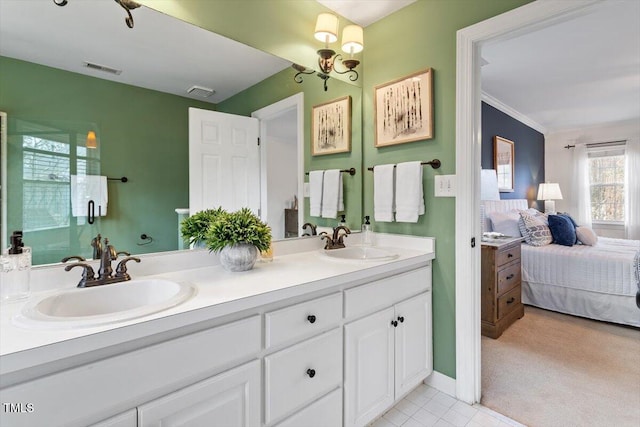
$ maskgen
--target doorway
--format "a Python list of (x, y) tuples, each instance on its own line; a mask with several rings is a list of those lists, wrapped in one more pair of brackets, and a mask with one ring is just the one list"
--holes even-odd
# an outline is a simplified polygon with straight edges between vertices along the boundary
[(304, 222), (304, 199), (303, 195), (304, 175), (304, 148), (303, 144), (304, 118), (304, 94), (301, 92), (251, 113), (253, 117), (260, 120), (260, 177), (261, 219), (271, 227), (273, 239), (281, 239), (289, 237), (296, 237), (300, 235), (300, 227)]
[(457, 186), (456, 209), (456, 325), (456, 398), (471, 404), (479, 402), (481, 397), (480, 280), (480, 244), (480, 218), (481, 108), (480, 52), (483, 44), (487, 42), (506, 39), (569, 19), (586, 12), (598, 1), (567, 1), (563, 2), (534, 2), (458, 31), (457, 36), (456, 100), (456, 160)]

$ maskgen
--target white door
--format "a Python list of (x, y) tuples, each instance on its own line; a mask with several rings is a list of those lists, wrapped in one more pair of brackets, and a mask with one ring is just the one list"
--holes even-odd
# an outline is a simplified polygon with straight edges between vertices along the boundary
[(431, 331), (432, 327), (431, 310), (431, 293), (427, 292), (395, 305), (395, 315), (399, 325), (395, 329), (395, 345), (396, 349), (395, 360), (395, 394), (397, 398), (409, 392), (432, 372), (432, 350)]
[(253, 118), (193, 108), (189, 108), (189, 207), (191, 215), (202, 210), (222, 206), (225, 210), (234, 211), (244, 207), (250, 208), (255, 214), (259, 214), (260, 202), (260, 159), (258, 141), (259, 123), (257, 119)]
[(137, 412), (135, 408), (121, 414), (100, 422), (89, 427), (137, 427)]
[(359, 320), (345, 325), (345, 381), (344, 385), (345, 401), (345, 426), (349, 427), (365, 425), (387, 409), (394, 401), (394, 328), (391, 323), (394, 318), (394, 308), (388, 308)]
[(207, 427), (218, 426), (239, 427), (260, 426), (261, 410), (261, 377), (260, 362), (257, 360), (205, 380), (138, 407), (138, 427)]

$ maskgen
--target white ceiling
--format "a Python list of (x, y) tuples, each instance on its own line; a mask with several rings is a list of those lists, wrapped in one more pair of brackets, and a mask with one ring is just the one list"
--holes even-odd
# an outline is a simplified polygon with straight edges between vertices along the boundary
[[(143, 6), (132, 11), (136, 27), (129, 29), (125, 24), (126, 11), (112, 0), (70, 0), (65, 7), (56, 6), (52, 0), (0, 0), (0, 55), (51, 66), (57, 68), (209, 102), (217, 103), (290, 66), (290, 62), (186, 23)], [(195, 85), (213, 89), (217, 92), (209, 98), (201, 98), (187, 94), (186, 90)], [(120, 75), (113, 75), (83, 67), (85, 61), (123, 70)]]
[(338, 14), (363, 27), (367, 26), (418, 0), (316, 0), (320, 3)]
[(592, 126), (605, 123), (640, 119), (640, 2), (633, 0), (621, 1), (606, 1), (583, 16), (514, 38), (482, 47), (482, 58), (489, 63), (482, 67), (482, 91), (527, 117), (548, 132)]

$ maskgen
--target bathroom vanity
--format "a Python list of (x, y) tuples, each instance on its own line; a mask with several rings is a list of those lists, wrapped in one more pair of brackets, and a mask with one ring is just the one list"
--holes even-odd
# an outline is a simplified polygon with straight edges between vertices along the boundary
[[(24, 303), (3, 305), (0, 329), (2, 340), (0, 401), (14, 405), (0, 413), (0, 424), (14, 426), (97, 426), (104, 427), (167, 426), (267, 426), (290, 427), (363, 426), (374, 420), (432, 373), (432, 261), (435, 257), (435, 239), (376, 234), (377, 244), (394, 253), (395, 259), (357, 260), (325, 256), (319, 239), (300, 239), (276, 243), (274, 262), (257, 264), (253, 270), (243, 273), (228, 273), (218, 266), (216, 256), (202, 250), (188, 262), (180, 262), (181, 253), (143, 257), (141, 265), (164, 266), (164, 270), (146, 271), (146, 276), (193, 284), (198, 294), (180, 305), (145, 317), (91, 327), (49, 328), (15, 326), (13, 319)], [(138, 265), (130, 269), (134, 278), (139, 278)]]

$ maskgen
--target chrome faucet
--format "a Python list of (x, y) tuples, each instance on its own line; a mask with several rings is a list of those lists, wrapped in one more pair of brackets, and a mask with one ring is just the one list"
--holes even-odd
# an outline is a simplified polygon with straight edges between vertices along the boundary
[[(127, 272), (126, 264), (130, 261), (140, 262), (139, 258), (130, 256), (128, 252), (123, 251), (117, 252), (113, 246), (109, 244), (109, 240), (105, 238), (104, 243), (104, 247), (101, 254), (100, 261), (100, 267), (96, 276), (93, 268), (80, 257), (67, 257), (62, 260), (63, 263), (71, 259), (77, 259), (80, 261), (70, 264), (65, 267), (65, 271), (69, 271), (76, 267), (83, 267), (83, 272), (82, 277), (77, 287), (83, 288), (126, 281), (132, 279)], [(111, 264), (121, 254), (126, 255), (126, 257), (118, 263), (114, 274)]]
[[(325, 248), (323, 249), (327, 250), (336, 249), (345, 247), (344, 241), (344, 237), (351, 233), (348, 227), (341, 225), (333, 229), (333, 234), (331, 237), (325, 232), (321, 232), (320, 235), (322, 236), (321, 239), (326, 239)], [(344, 233), (340, 233), (340, 231), (344, 231)]]

